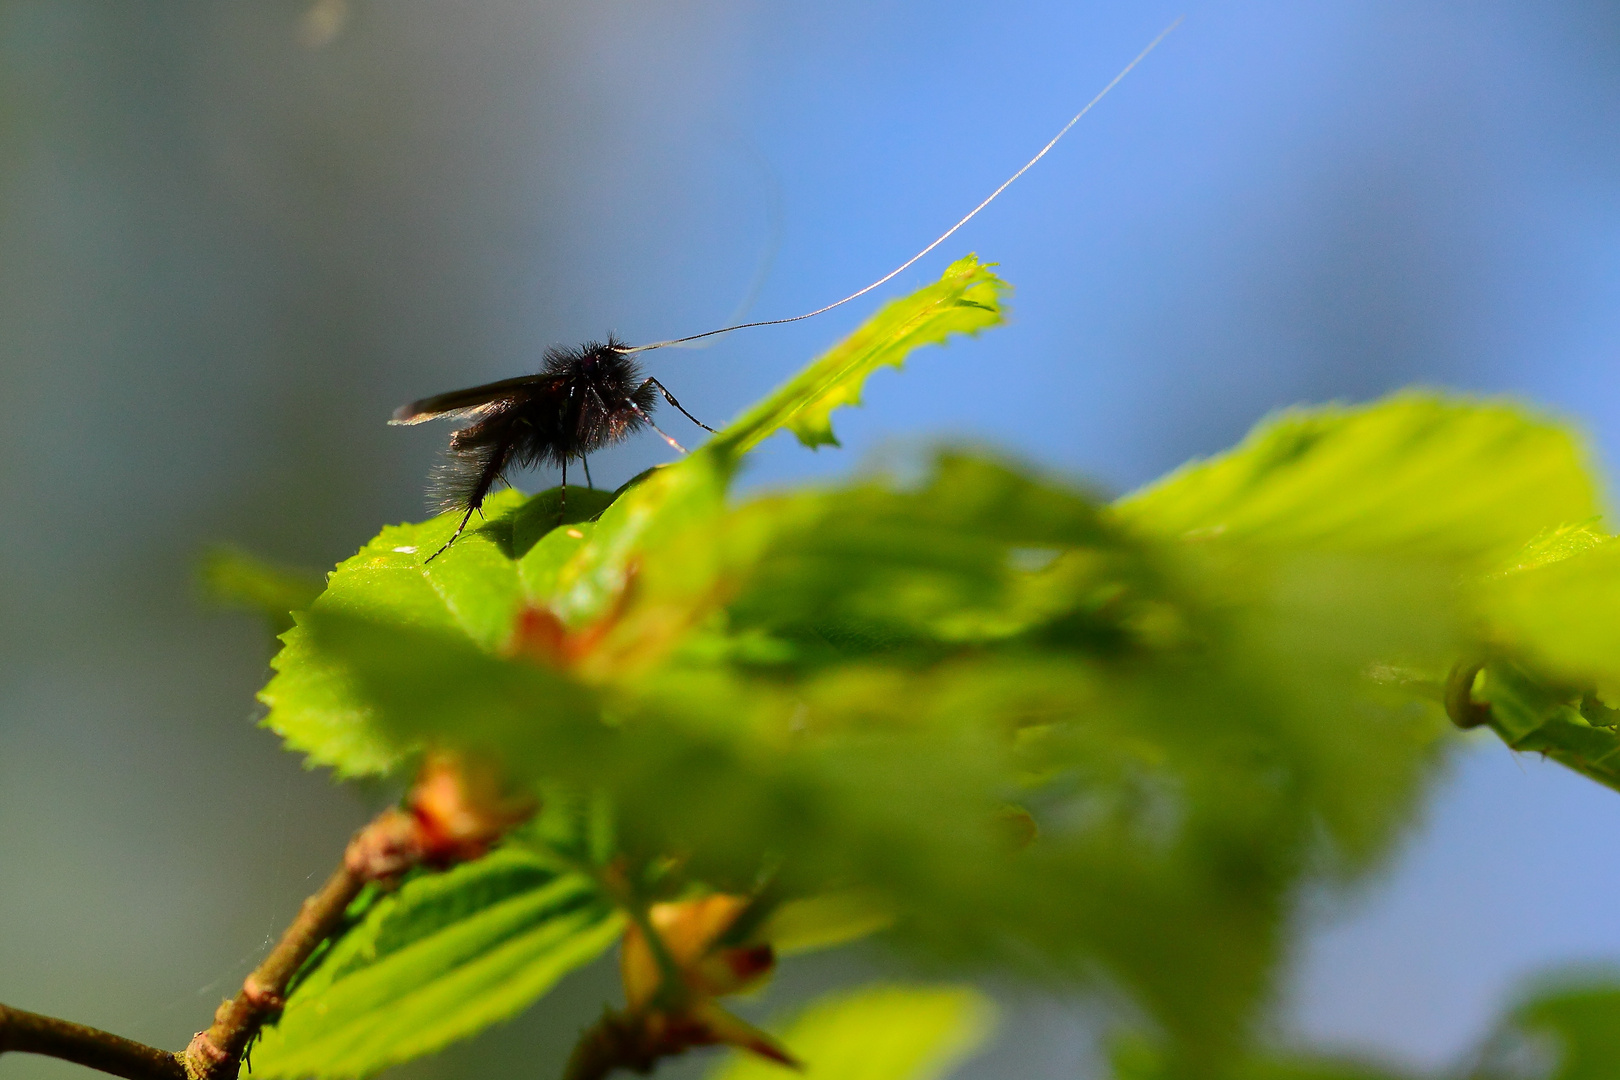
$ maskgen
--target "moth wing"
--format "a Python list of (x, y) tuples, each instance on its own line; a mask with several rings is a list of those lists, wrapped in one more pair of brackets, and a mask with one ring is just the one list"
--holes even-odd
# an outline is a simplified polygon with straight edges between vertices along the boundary
[(389, 425), (413, 425), (436, 419), (456, 419), (472, 416), (490, 406), (512, 397), (551, 389), (562, 381), (558, 375), (540, 374), (513, 378), (434, 396), (410, 403), (395, 410)]

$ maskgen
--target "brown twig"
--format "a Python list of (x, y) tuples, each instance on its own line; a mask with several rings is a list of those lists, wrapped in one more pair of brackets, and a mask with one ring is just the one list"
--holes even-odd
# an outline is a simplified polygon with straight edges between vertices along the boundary
[(281, 1011), (290, 982), (317, 948), (341, 926), (346, 910), (368, 883), (393, 881), (410, 868), (421, 865), (446, 866), (481, 856), (512, 826), (532, 816), (536, 806), (527, 797), (510, 798), (493, 773), (451, 755), (429, 755), (411, 791), (408, 809), (388, 808), (351, 838), (342, 863), (317, 892), (304, 902), (296, 918), (264, 961), (248, 976), (236, 997), (221, 1004), (209, 1029), (197, 1033), (181, 1057), (189, 1080), (235, 1080), (243, 1054), (266, 1023), (272, 1022)]
[(0, 1053), (17, 1052), (40, 1054), (68, 1061), (132, 1080), (186, 1080), (186, 1069), (179, 1055), (152, 1047), (91, 1027), (0, 1005)]
[(265, 1024), (273, 1021), (283, 1008), (289, 984), (319, 946), (341, 928), (346, 911), (368, 883), (392, 882), (407, 870), (420, 865), (446, 866), (480, 857), (512, 827), (531, 817), (537, 808), (531, 798), (506, 792), (495, 772), (448, 754), (428, 754), (405, 807), (386, 809), (350, 839), (341, 865), (301, 907), (298, 915), (263, 962), (244, 981), (241, 991), (217, 1009), (212, 1026), (194, 1036), (186, 1050), (175, 1055), (93, 1028), (0, 1005), (0, 1052), (28, 1052), (56, 1057), (132, 1080), (235, 1080), (243, 1054)]
[(316, 893), (303, 902), (300, 911), (271, 952), (246, 979), (237, 995), (220, 1006), (209, 1029), (197, 1033), (181, 1057), (190, 1080), (235, 1080), (241, 1058), (262, 1027), (282, 1010), (289, 982), (322, 942), (341, 926), (344, 913), (368, 882), (385, 880), (396, 876), (421, 860), (420, 830), (414, 814), (390, 807), (350, 839), (343, 862)]

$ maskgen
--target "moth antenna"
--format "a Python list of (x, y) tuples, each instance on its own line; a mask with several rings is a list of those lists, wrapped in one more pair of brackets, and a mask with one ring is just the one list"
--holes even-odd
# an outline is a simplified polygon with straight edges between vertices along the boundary
[(1173, 31), (1181, 24), (1186, 16), (1178, 16), (1126, 65), (1027, 162), (956, 223), (927, 246), (888, 274), (844, 298), (809, 312), (791, 317), (736, 324), (698, 334), (641, 345), (621, 347), (616, 351), (627, 353), (653, 350), (699, 340), (742, 329), (785, 324), (805, 320), (831, 310), (871, 292), (894, 278), (931, 252), (975, 217), (1040, 160), (1086, 115), (1105, 97)]

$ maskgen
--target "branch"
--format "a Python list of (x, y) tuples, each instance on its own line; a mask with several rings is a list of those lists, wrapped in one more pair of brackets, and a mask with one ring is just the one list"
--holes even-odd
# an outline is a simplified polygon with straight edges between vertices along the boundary
[(0, 1053), (19, 1052), (40, 1054), (72, 1062), (131, 1080), (186, 1080), (186, 1069), (179, 1055), (141, 1044), (95, 1028), (0, 1005)]
[(340, 927), (345, 912), (368, 882), (393, 878), (421, 860), (418, 820), (410, 813), (390, 807), (352, 837), (342, 863), (317, 892), (304, 901), (296, 918), (263, 962), (245, 979), (240, 993), (220, 1006), (209, 1029), (197, 1033), (181, 1057), (190, 1080), (235, 1080), (241, 1058), (262, 1027), (282, 1011), (289, 982), (319, 946)]
[(495, 773), (447, 754), (430, 754), (408, 796), (409, 808), (385, 810), (351, 838), (340, 866), (304, 905), (265, 960), (247, 977), (236, 997), (221, 1004), (209, 1029), (197, 1033), (181, 1057), (189, 1080), (235, 1080), (244, 1053), (266, 1023), (273, 1022), (284, 1006), (289, 983), (319, 946), (341, 928), (346, 910), (368, 883), (390, 882), (418, 865), (446, 866), (480, 857), (511, 827), (531, 817), (536, 807), (530, 798), (508, 796)]

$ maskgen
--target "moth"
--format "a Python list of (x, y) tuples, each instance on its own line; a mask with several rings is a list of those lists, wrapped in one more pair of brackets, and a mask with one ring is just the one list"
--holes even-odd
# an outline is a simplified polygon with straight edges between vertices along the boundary
[(452, 434), (445, 463), (437, 469), (429, 491), (440, 513), (461, 509), (463, 515), (451, 538), (423, 562), (430, 562), (457, 540), (498, 482), (512, 469), (544, 464), (561, 468), (561, 499), (566, 507), (568, 462), (579, 459), (590, 482), (588, 456), (649, 427), (680, 454), (687, 451), (651, 419), (659, 397), (705, 431), (714, 432), (686, 410), (660, 381), (643, 373), (635, 354), (745, 329), (801, 321), (836, 308), (880, 287), (922, 259), (971, 220), (1051, 150), (1063, 136), (1159, 45), (1182, 22), (1179, 18), (1163, 30), (1100, 91), (1030, 160), (931, 244), (885, 276), (846, 297), (801, 315), (734, 325), (676, 339), (631, 346), (612, 337), (573, 348), (554, 347), (545, 352), (540, 372), (417, 400), (396, 410), (389, 424), (413, 425), (436, 419), (459, 421), (463, 425)]
[(589, 481), (588, 454), (627, 438), (644, 427), (651, 427), (678, 453), (685, 449), (650, 418), (658, 395), (705, 431), (714, 431), (691, 415), (657, 379), (643, 374), (630, 347), (610, 336), (606, 343), (590, 342), (573, 349), (554, 347), (546, 351), (540, 372), (423, 399), (398, 408), (389, 423), (408, 426), (443, 417), (465, 423), (451, 435), (446, 462), (435, 472), (429, 495), (441, 512), (463, 509), (463, 517), (453, 535), (427, 562), (454, 543), (506, 470), (544, 464), (560, 466), (563, 507), (566, 503), (568, 461), (580, 458)]

